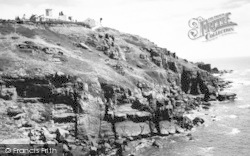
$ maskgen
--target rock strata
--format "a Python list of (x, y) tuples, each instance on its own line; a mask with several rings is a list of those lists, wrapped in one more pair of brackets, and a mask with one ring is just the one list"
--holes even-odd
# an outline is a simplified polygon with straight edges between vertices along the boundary
[[(139, 140), (156, 136), (165, 136), (177, 133), (182, 133), (190, 130), (195, 126), (205, 122), (200, 118), (188, 118), (190, 111), (203, 107), (210, 108), (209, 100), (223, 100), (236, 96), (232, 94), (218, 93), (219, 89), (228, 86), (225, 82), (212, 75), (211, 69), (200, 66), (178, 57), (175, 52), (159, 47), (152, 42), (139, 36), (122, 33), (113, 29), (104, 27), (93, 30), (77, 25), (72, 24), (67, 27), (55, 24), (41, 24), (33, 29), (29, 29), (29, 23), (16, 24), (19, 38), (13, 39), (14, 24), (5, 22), (0, 24), (0, 31), (7, 40), (0, 39), (0, 42), (10, 45), (8, 50), (0, 52), (0, 99), (1, 127), (0, 139), (6, 139), (1, 143), (11, 142), (15, 138), (21, 138), (14, 141), (30, 144), (53, 144), (62, 146), (64, 153), (76, 155), (119, 155), (125, 151), (128, 141)], [(154, 141), (142, 143), (139, 146), (152, 145), (158, 148), (162, 147), (161, 143)]]

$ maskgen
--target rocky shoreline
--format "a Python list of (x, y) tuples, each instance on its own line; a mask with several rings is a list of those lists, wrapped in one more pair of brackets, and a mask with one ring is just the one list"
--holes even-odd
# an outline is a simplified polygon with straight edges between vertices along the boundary
[[(224, 88), (225, 89), (229, 88), (232, 82), (228, 81), (224, 81), (224, 80), (220, 78), (223, 74), (227, 73), (231, 73), (233, 71), (221, 71), (219, 77), (220, 81), (218, 84), (220, 86), (218, 89), (217, 100), (213, 97), (208, 100), (204, 101), (204, 99), (199, 99), (200, 97), (201, 96), (196, 96), (200, 101), (200, 104), (195, 107), (188, 110), (182, 115), (187, 118), (192, 122), (185, 126), (192, 126), (188, 128), (183, 128), (178, 122), (170, 123), (173, 126), (169, 129), (167, 134), (157, 134), (153, 136), (141, 137), (133, 139), (128, 141), (130, 143), (123, 145), (124, 155), (132, 156), (135, 155), (140, 155), (148, 149), (152, 148), (163, 148), (163, 144), (164, 140), (165, 140), (172, 136), (180, 136), (184, 137), (188, 140), (192, 141), (194, 139), (192, 135), (192, 131), (205, 123), (205, 121), (202, 117), (209, 116), (211, 115), (207, 114), (207, 110), (214, 104), (219, 104), (218, 102), (224, 101), (233, 100), (237, 97), (235, 93), (224, 92)], [(216, 121), (216, 116), (211, 116), (211, 121)], [(223, 96), (224, 98), (221, 97)]]
[[(178, 93), (174, 98), (166, 99), (161, 103), (157, 97), (152, 96), (153, 90), (149, 90), (145, 97), (149, 96), (149, 100), (156, 100), (148, 103), (152, 106), (148, 108), (137, 98), (130, 106), (129, 104), (115, 107), (111, 101), (103, 108), (109, 107), (106, 113), (100, 114), (103, 118), (101, 125), (107, 127), (102, 127), (101, 135), (102, 139), (96, 144), (91, 143), (89, 149), (85, 149), (94, 155), (116, 155), (123, 152), (128, 153), (128, 151), (137, 151), (148, 146), (154, 146), (161, 149), (161, 144), (156, 141), (152, 138), (159, 136), (167, 136), (177, 134), (187, 134), (192, 140), (192, 138), (189, 132), (194, 126), (198, 126), (204, 123), (204, 119), (197, 117), (190, 118), (189, 114), (194, 110), (199, 109), (208, 109), (211, 104), (206, 101), (214, 100), (213, 94), (209, 100), (204, 101), (204, 95), (189, 95)], [(70, 131), (65, 129), (67, 125), (61, 125), (61, 123), (72, 121), (71, 124), (74, 125), (76, 121), (79, 127), (79, 121), (76, 120), (82, 117), (73, 113), (75, 111), (84, 111), (82, 110), (73, 110), (68, 106), (61, 104), (56, 105), (53, 109), (53, 114), (46, 114), (46, 112), (40, 116), (35, 112), (29, 117), (24, 113), (31, 111), (26, 108), (24, 109), (20, 105), (40, 103), (42, 99), (36, 98), (18, 98), (17, 95), (20, 88), (8, 87), (14, 85), (18, 87), (17, 83), (22, 83), (22, 88), (25, 87), (23, 81), (24, 78), (17, 78), (2, 76), (2, 80), (6, 85), (2, 85), (0, 97), (2, 98), (3, 105), (1, 106), (2, 110), (6, 110), (7, 113), (3, 121), (12, 122), (7, 120), (14, 120), (14, 122), (18, 128), (18, 131), (30, 137), (29, 138), (11, 139), (7, 139), (1, 142), (3, 144), (8, 143), (39, 144), (58, 144), (62, 143), (65, 152), (71, 151), (69, 148), (74, 144), (76, 149), (79, 147), (75, 144), (84, 140), (87, 138), (80, 139), (71, 136)], [(175, 107), (181, 106), (181, 102), (191, 103), (187, 107), (171, 113), (177, 113), (167, 116), (163, 116), (170, 113), (174, 108), (164, 104), (167, 101), (175, 101)], [(58, 100), (70, 100), (68, 99), (64, 99), (62, 92), (55, 92), (53, 99), (60, 103)], [(134, 150), (126, 150), (126, 147), (130, 142), (137, 142), (137, 145)], [(52, 115), (53, 117), (49, 123), (36, 125)], [(56, 74), (51, 76), (51, 79), (55, 78), (66, 79), (65, 75)], [(220, 86), (226, 87), (229, 82), (220, 81)], [(171, 88), (173, 94), (175, 90), (171, 87), (169, 92), (171, 97)], [(24, 94), (36, 94), (33, 89), (33, 91)], [(222, 95), (218, 93), (217, 99), (221, 101), (220, 96)], [(31, 83), (27, 82), (27, 86), (31, 87)], [(18, 102), (19, 106), (16, 106), (14, 101)], [(222, 96), (230, 96), (230, 94), (225, 94)], [(104, 90), (111, 92), (109, 88)], [(157, 114), (159, 118), (154, 119)], [(43, 111), (37, 108), (35, 109), (39, 111)], [(134, 100), (132, 99), (123, 99), (124, 100)], [(183, 99), (183, 101), (179, 100), (178, 98)], [(40, 90), (36, 93), (40, 94)], [(49, 100), (47, 96), (45, 100)], [(48, 105), (47, 109), (51, 109)], [(87, 88), (85, 84), (85, 90)], [(105, 96), (111, 96), (109, 94)], [(43, 140), (40, 138), (46, 138)], [(115, 95), (113, 94), (110, 98)]]
[(125, 150), (132, 141), (143, 141), (138, 147), (146, 145), (161, 147), (157, 141), (145, 138), (152, 138), (158, 136), (162, 137), (179, 133), (188, 133), (194, 127), (205, 122), (201, 117), (189, 118), (187, 114), (198, 108), (208, 109), (210, 105), (209, 101), (234, 99), (237, 95), (219, 92), (229, 84), (212, 74), (220, 72), (208, 65), (196, 64), (180, 58), (175, 53), (156, 45), (148, 40), (135, 35), (126, 34), (110, 28), (101, 28), (93, 30), (77, 25), (61, 25), (57, 24), (51, 25), (40, 25), (29, 23), (17, 24), (17, 34), (13, 34), (14, 28), (12, 23), (0, 23), (0, 42), (5, 45), (0, 53), (0, 93), (1, 123), (0, 144), (18, 143), (32, 145), (51, 145), (62, 146), (64, 154), (73, 155), (123, 155), (134, 150)]

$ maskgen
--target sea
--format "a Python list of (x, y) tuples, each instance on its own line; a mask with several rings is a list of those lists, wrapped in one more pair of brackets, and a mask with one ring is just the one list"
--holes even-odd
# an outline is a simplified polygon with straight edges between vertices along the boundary
[(226, 89), (226, 91), (237, 93), (237, 97), (234, 101), (220, 102), (214, 102), (209, 110), (203, 110), (199, 113), (205, 120), (205, 124), (196, 128), (190, 132), (193, 138), (191, 139), (185, 135), (176, 135), (167, 137), (159, 140), (164, 147), (159, 149), (158, 148), (152, 147), (146, 150), (142, 151), (141, 155), (146, 156), (250, 156), (250, 57), (244, 57), (240, 58), (215, 59), (205, 61), (212, 64), (212, 66), (221, 69), (233, 70), (233, 72), (225, 74), (221, 77), (232, 82), (231, 87)]

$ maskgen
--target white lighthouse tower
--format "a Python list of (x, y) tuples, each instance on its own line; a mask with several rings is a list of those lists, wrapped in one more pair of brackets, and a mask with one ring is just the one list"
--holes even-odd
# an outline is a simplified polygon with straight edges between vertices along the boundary
[(46, 17), (48, 18), (52, 18), (52, 9), (48, 9), (44, 10), (46, 11)]

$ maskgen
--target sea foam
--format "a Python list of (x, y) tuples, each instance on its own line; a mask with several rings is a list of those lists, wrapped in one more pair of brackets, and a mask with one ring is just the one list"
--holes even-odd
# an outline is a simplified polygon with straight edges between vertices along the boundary
[(227, 134), (231, 135), (235, 135), (241, 132), (240, 131), (238, 128), (233, 128), (230, 133)]
[(229, 118), (234, 119), (238, 117), (235, 115), (229, 115)]

